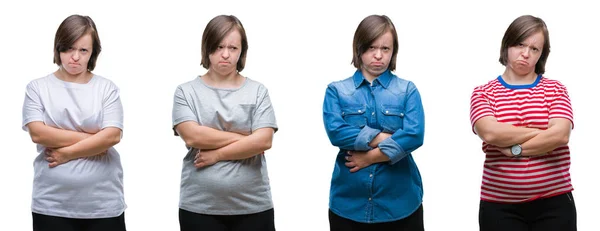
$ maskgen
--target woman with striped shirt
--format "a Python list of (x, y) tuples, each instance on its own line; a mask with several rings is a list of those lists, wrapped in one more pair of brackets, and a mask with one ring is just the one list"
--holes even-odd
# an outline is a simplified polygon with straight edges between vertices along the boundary
[(472, 95), (470, 116), (473, 130), (483, 141), (482, 149), (486, 156), (482, 181), (479, 217), (480, 230), (490, 231), (497, 230), (509, 230), (513, 231), (526, 230), (554, 230), (567, 231), (576, 230), (576, 209), (571, 191), (573, 190), (569, 173), (570, 163), (570, 153), (568, 145), (570, 132), (573, 127), (573, 114), (566, 87), (558, 81), (544, 78), (545, 66), (550, 50), (548, 31), (543, 20), (526, 14), (514, 20), (503, 37), (499, 60), (506, 68), (502, 75), (484, 85), (475, 88)]

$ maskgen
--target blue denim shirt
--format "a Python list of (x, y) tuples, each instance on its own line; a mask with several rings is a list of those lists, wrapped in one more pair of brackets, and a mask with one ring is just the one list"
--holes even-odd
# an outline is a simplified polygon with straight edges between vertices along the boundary
[[(369, 83), (358, 69), (352, 77), (329, 84), (325, 96), (323, 108), (323, 118), (326, 131), (332, 144), (340, 148), (336, 160), (330, 188), (330, 210), (340, 216), (357, 222), (370, 223), (389, 222), (405, 218), (418, 209), (422, 202), (423, 192), (421, 176), (411, 153), (422, 145), (424, 136), (424, 114), (420, 95), (415, 85), (411, 82), (397, 77), (388, 70)], [(391, 137), (379, 143), (378, 148), (390, 158), (389, 162), (373, 164), (354, 173), (344, 164), (347, 150), (365, 151), (372, 150), (368, 143), (381, 132), (392, 133)]]

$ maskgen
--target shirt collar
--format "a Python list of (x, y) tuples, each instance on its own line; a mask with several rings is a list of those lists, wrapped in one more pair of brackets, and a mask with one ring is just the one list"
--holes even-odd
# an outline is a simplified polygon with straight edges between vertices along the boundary
[[(386, 88), (388, 87), (392, 79), (393, 75), (389, 69), (388, 69), (379, 76), (378, 77), (374, 79), (374, 81), (378, 81), (380, 85)], [(360, 69), (356, 70), (356, 71), (353, 76), (353, 80), (355, 88), (357, 88), (364, 83), (368, 83), (368, 82), (363, 75)]]

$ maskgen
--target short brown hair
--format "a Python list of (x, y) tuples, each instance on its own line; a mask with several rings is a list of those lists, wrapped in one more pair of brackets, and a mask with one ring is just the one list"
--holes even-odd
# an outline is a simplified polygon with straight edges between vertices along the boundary
[(523, 42), (528, 37), (538, 32), (542, 32), (544, 37), (544, 43), (541, 55), (535, 67), (535, 74), (545, 74), (545, 65), (550, 52), (550, 45), (548, 29), (544, 21), (540, 18), (529, 15), (523, 15), (514, 20), (507, 29), (502, 40), (499, 62), (506, 66), (508, 61), (508, 48), (516, 46)]
[(95, 67), (97, 58), (101, 51), (101, 45), (97, 30), (94, 21), (89, 16), (75, 15), (71, 15), (62, 22), (56, 32), (54, 44), (54, 60), (53, 62), (60, 66), (62, 65), (60, 57), (60, 52), (65, 52), (80, 38), (88, 34), (91, 35), (93, 43), (92, 46), (92, 51), (87, 68), (91, 72)]
[(202, 39), (201, 54), (202, 56), (201, 65), (208, 70), (211, 65), (209, 55), (215, 52), (225, 36), (233, 30), (237, 29), (241, 36), (241, 54), (236, 66), (237, 71), (242, 71), (245, 66), (245, 62), (248, 45), (247, 39), (244, 27), (238, 18), (232, 15), (220, 15), (213, 18), (207, 25), (203, 33)]
[(362, 61), (361, 57), (369, 48), (375, 40), (389, 31), (393, 36), (393, 51), (391, 60), (388, 67), (389, 70), (394, 71), (396, 67), (396, 58), (398, 51), (398, 38), (395, 27), (390, 18), (384, 15), (370, 15), (361, 21), (355, 33), (353, 43), (353, 58), (352, 63), (356, 68), (361, 69), (362, 67)]

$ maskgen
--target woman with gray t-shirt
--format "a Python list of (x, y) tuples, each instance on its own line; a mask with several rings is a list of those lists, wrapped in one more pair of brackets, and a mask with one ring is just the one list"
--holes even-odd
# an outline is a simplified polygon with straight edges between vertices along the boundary
[(33, 142), (37, 144), (38, 155), (34, 162), (34, 173), (32, 201), (33, 231), (66, 231), (70, 230), (85, 231), (102, 230), (125, 231), (124, 212), (126, 206), (123, 193), (123, 173), (119, 153), (112, 147), (120, 142), (123, 126), (123, 110), (119, 95), (119, 89), (112, 81), (92, 73), (101, 48), (96, 26), (89, 16), (73, 15), (63, 20), (56, 33), (54, 47), (54, 62), (60, 67), (57, 71), (44, 77), (33, 80), (27, 86), (23, 109), (23, 129), (29, 133)]
[(276, 120), (267, 89), (260, 83), (243, 76), (239, 72), (243, 70), (248, 46), (245, 31), (240, 21), (234, 16), (221, 15), (212, 19), (205, 28), (202, 39), (202, 66), (208, 70), (206, 74), (178, 86), (175, 92), (172, 116), (175, 133), (185, 141), (188, 151), (183, 160), (180, 191), (179, 216), (181, 230), (258, 230), (262, 231), (275, 230), (273, 206), (264, 152), (271, 147), (273, 135), (277, 130)]

